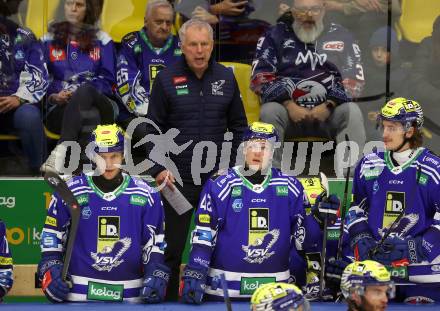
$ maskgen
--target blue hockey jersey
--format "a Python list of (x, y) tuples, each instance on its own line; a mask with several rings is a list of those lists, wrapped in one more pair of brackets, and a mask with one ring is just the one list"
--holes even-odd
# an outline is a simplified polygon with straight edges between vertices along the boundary
[(14, 95), (24, 100), (29, 103), (38, 103), (44, 96), (48, 87), (48, 74), (46, 65), (44, 59), (42, 46), (30, 30), (18, 26), (18, 25), (2, 16), (0, 18), (0, 97)]
[(65, 48), (58, 47), (54, 42), (54, 35), (51, 33), (44, 35), (42, 39), (44, 46), (46, 59), (50, 76), (50, 83), (48, 91), (48, 95), (59, 92), (63, 90), (75, 91), (80, 85), (86, 82), (91, 83), (98, 91), (110, 97), (113, 93), (112, 89), (116, 81), (115, 75), (116, 67), (116, 58), (114, 45), (110, 36), (101, 30), (96, 33), (97, 39), (94, 44), (93, 48), (88, 52), (81, 51), (79, 44), (75, 41), (70, 41)]
[[(81, 216), (78, 227), (78, 231), (68, 272), (72, 276), (73, 286), (68, 296), (68, 301), (104, 300), (111, 301), (138, 301), (144, 274), (144, 265), (157, 262), (163, 264), (164, 240), (164, 220), (162, 204), (159, 193), (155, 192), (141, 179), (124, 174), (123, 183), (112, 192), (104, 193), (97, 188), (90, 176), (82, 175), (75, 177), (68, 181), (69, 188), (76, 197), (81, 209)], [(55, 193), (50, 203), (41, 238), (42, 261), (49, 260), (62, 260), (70, 223), (70, 216), (68, 208), (62, 199)]]
[(390, 152), (369, 154), (363, 158), (357, 166), (354, 174), (353, 187), (354, 203), (346, 217), (347, 229), (351, 240), (363, 233), (370, 233), (376, 240), (380, 240), (386, 231), (404, 209), (404, 215), (390, 234), (403, 237), (410, 236), (421, 236), (423, 249), (430, 263), (440, 263), (440, 158), (434, 155), (424, 148), (417, 148), (415, 156), (401, 166), (394, 166)]
[[(5, 225), (1, 219), (0, 221), (0, 274), (4, 274), (10, 276), (10, 279), (13, 279), (12, 275), (13, 265), (13, 261), (9, 247), (6, 235), (6, 229)], [(0, 283), (0, 290), (3, 288), (6, 292), (10, 290), (12, 286), (12, 281), (10, 282)], [(1, 297), (0, 300), (1, 302)]]
[(307, 231), (305, 227), (305, 211), (304, 204), (308, 202), (300, 182), (293, 177), (285, 175), (274, 167), (261, 184), (253, 185), (245, 177), (240, 174), (238, 167), (234, 167), (221, 174), (215, 175), (205, 183), (198, 208), (195, 214), (195, 228), (191, 236), (192, 247), (188, 264), (200, 268), (209, 268), (206, 292), (208, 298), (213, 299), (223, 297), (223, 293), (218, 280), (221, 273), (225, 273), (229, 295), (233, 298), (248, 298), (258, 286), (270, 282), (286, 282), (291, 274), (290, 264), (291, 253), (302, 252), (307, 241)]
[(256, 50), (255, 59), (252, 66), (251, 88), (261, 96), (263, 103), (273, 101), (282, 103), (283, 101), (293, 99), (301, 106), (311, 108), (330, 99), (339, 104), (349, 101), (344, 84), (353, 95), (358, 95), (364, 79), (359, 46), (354, 41), (350, 32), (341, 26), (331, 23), (323, 32), (314, 44), (305, 44), (298, 38), (290, 25), (280, 22), (267, 31), (265, 35), (259, 39)]
[(170, 35), (162, 48), (155, 48), (151, 43), (147, 35), (146, 29), (144, 28), (139, 31), (127, 34), (122, 40), (117, 63), (117, 92), (123, 103), (129, 112), (137, 116), (145, 116), (147, 112), (149, 103), (149, 95), (156, 75), (164, 68), (172, 64), (181, 57), (182, 53), (180, 47), (180, 42), (176, 36)]

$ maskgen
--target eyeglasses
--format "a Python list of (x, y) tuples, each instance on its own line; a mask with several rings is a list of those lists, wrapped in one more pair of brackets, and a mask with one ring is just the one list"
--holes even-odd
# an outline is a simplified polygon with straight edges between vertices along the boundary
[(308, 7), (294, 7), (293, 10), (297, 16), (305, 16), (310, 13), (310, 14), (314, 16), (318, 15), (323, 11), (324, 7), (325, 6), (313, 6), (313, 7), (306, 8)]

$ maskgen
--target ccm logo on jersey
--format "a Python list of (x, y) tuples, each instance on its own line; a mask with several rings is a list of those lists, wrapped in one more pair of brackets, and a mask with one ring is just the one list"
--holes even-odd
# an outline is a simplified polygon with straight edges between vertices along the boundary
[(344, 50), (344, 42), (342, 41), (331, 41), (323, 43), (323, 49), (325, 50), (332, 51), (336, 51), (340, 52)]
[(266, 199), (260, 198), (255, 198), (250, 201), (252, 202), (258, 202), (256, 203), (261, 202), (266, 202)]

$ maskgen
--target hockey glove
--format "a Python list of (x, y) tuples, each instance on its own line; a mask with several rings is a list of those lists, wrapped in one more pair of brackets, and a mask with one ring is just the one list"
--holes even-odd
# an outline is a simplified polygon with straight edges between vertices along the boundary
[(372, 237), (370, 233), (360, 233), (353, 238), (351, 242), (352, 247), (354, 250), (355, 259), (358, 261), (366, 260), (367, 259), (371, 259), (370, 256), (371, 252), (376, 248), (377, 244), (376, 240)]
[(325, 269), (325, 276), (326, 286), (331, 289), (337, 294), (340, 290), (340, 286), (341, 278), (343, 272), (348, 263), (342, 260), (337, 260), (333, 258), (330, 258), (327, 263)]
[(187, 265), (184, 270), (181, 283), (180, 294), (184, 303), (195, 304), (201, 304), (206, 286), (207, 274), (207, 268), (192, 267)]
[(314, 217), (318, 222), (322, 229), (322, 227), (327, 216), (327, 221), (329, 225), (333, 225), (337, 221), (340, 202), (339, 198), (335, 195), (325, 196), (323, 197), (319, 195), (316, 199), (315, 203), (312, 209), (312, 213)]
[(43, 276), (42, 285), (42, 289), (44, 293), (48, 300), (55, 303), (58, 302), (62, 302), (66, 300), (67, 296), (70, 291), (68, 284), (62, 280), (62, 268), (63, 268), (62, 264), (55, 264), (48, 268), (45, 272)]
[(424, 252), (422, 248), (422, 237), (408, 238), (410, 237), (404, 238), (394, 237), (392, 238), (387, 238), (381, 246), (375, 249), (372, 253), (372, 259), (377, 261), (385, 265), (391, 265), (393, 262), (402, 261), (402, 259), (407, 259), (411, 263), (419, 263), (427, 259), (427, 257)]
[(0, 301), (2, 301), (2, 299), (7, 293), (11, 288), (13, 283), (13, 278), (12, 271), (8, 269), (9, 270), (6, 270), (0, 271)]
[(154, 263), (152, 266), (147, 268), (145, 278), (143, 282), (143, 287), (141, 293), (141, 297), (144, 303), (159, 303), (163, 301), (166, 294), (166, 290), (170, 275), (171, 270), (168, 266), (158, 263)]

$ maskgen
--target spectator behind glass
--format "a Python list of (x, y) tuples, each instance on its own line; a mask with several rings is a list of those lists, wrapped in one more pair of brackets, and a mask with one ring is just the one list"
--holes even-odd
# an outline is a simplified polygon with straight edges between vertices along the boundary
[(141, 30), (127, 34), (122, 40), (117, 63), (117, 76), (118, 94), (124, 104), (119, 119), (123, 121), (130, 120), (135, 116), (145, 116), (148, 109), (150, 91), (155, 78), (159, 71), (172, 64), (180, 58), (182, 53), (180, 47), (180, 43), (177, 37), (171, 34), (174, 16), (174, 12), (172, 7), (167, 0), (154, 0), (148, 2), (144, 19), (144, 26)]
[(386, 81), (387, 77), (386, 72), (388, 63), (390, 66), (390, 87), (388, 97), (405, 96), (407, 90), (410, 67), (407, 63), (403, 63), (400, 57), (399, 50), (399, 44), (395, 31), (391, 29), (391, 39), (390, 52), (387, 52), (387, 35), (388, 27), (381, 27), (374, 32), (369, 41), (369, 48), (368, 53), (365, 53), (365, 71), (366, 83), (363, 94), (366, 102), (360, 102), (359, 105), (363, 113), (367, 137), (367, 141), (374, 140), (378, 141), (382, 139), (381, 134), (377, 128), (377, 115), (386, 98)]
[(37, 41), (33, 33), (29, 30), (21, 27), (9, 19), (9, 15), (16, 14), (20, 1), (1, 1), (0, 6), (0, 92), (0, 131), (4, 133), (18, 133), (22, 144), (24, 153), (28, 161), (28, 167), (32, 175), (38, 175), (38, 169), (42, 162), (45, 148), (45, 139), (39, 103), (44, 96), (48, 86), (47, 82), (48, 76), (47, 70), (44, 60), (41, 43)]
[(190, 16), (185, 16), (186, 12), (182, 12), (186, 20), (189, 18), (199, 19), (208, 23), (215, 27), (215, 34), (216, 42), (215, 49), (216, 59), (220, 61), (230, 61), (250, 63), (253, 58), (255, 50), (255, 46), (260, 36), (267, 30), (270, 25), (265, 21), (249, 18), (249, 15), (256, 9), (255, 1), (251, 0), (225, 0), (221, 1), (215, 0), (204, 1), (194, 0), (183, 0), (175, 7), (178, 12), (180, 7), (187, 6), (192, 2), (196, 5)]
[[(96, 23), (99, 16), (99, 3), (94, 0), (64, 0), (64, 9), (65, 21), (57, 22), (49, 26), (49, 34), (44, 35), (43, 40), (50, 77), (50, 82), (48, 93), (46, 124), (51, 131), (62, 134), (58, 143), (66, 141), (86, 141), (93, 128), (100, 123), (104, 124), (113, 123), (118, 113), (117, 104), (112, 100), (116, 66), (114, 43), (108, 34), (96, 28)], [(41, 169), (42, 171), (55, 170), (54, 161), (56, 156), (62, 151), (58, 145), (52, 152), (48, 159)]]
[(391, 0), (392, 21), (388, 24), (387, 18), (388, 6), (388, 0), (326, 0), (327, 16), (328, 20), (342, 25), (351, 31), (359, 41), (359, 43), (362, 49), (366, 49), (368, 46), (368, 41), (374, 31), (379, 28), (387, 25), (391, 25), (397, 20), (401, 13), (400, 2), (399, 0)]
[(430, 132), (425, 142), (428, 148), (438, 154), (440, 153), (440, 64), (440, 15), (434, 22), (432, 36), (426, 38), (421, 41), (413, 61), (413, 69), (411, 72), (410, 84), (408, 89), (411, 95), (418, 101), (423, 104), (423, 108), (425, 113), (425, 126)]
[[(355, 103), (350, 102), (349, 98), (359, 96), (364, 82), (364, 77), (359, 46), (354, 43), (351, 33), (337, 24), (324, 24), (325, 7), (323, 0), (297, 0), (292, 3), (293, 24), (282, 20), (270, 29), (259, 41), (253, 66), (253, 74), (251, 78), (251, 88), (262, 98), (260, 117), (263, 122), (275, 125), (283, 142), (285, 136), (296, 137), (320, 136), (335, 139), (337, 143), (343, 141), (346, 133), (352, 141), (357, 143), (362, 152), (365, 141), (365, 134), (361, 111)], [(282, 149), (278, 148), (274, 154), (274, 167), (281, 168)], [(336, 155), (337, 174), (342, 173), (339, 169), (341, 157)], [(290, 168), (290, 160), (286, 159), (286, 163)]]

